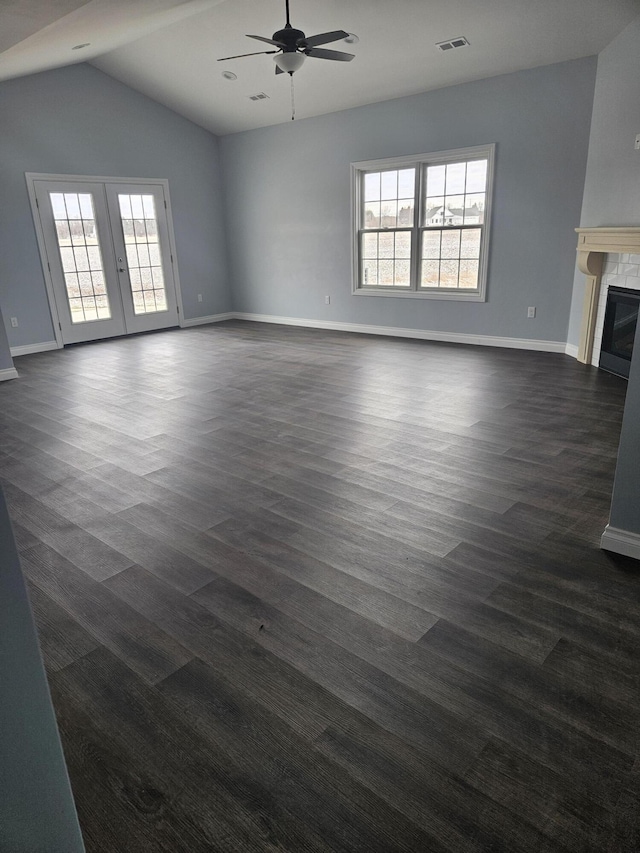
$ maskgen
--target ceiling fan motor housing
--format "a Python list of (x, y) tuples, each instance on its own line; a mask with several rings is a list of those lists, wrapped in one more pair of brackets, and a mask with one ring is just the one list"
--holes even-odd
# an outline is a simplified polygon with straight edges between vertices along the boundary
[(283, 52), (291, 52), (296, 51), (298, 47), (305, 47), (305, 33), (302, 31), (289, 26), (274, 33), (272, 37), (273, 41), (284, 45)]

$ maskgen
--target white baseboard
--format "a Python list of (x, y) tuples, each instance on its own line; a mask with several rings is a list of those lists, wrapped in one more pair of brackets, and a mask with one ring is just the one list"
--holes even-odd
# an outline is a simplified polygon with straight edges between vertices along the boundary
[(333, 321), (327, 321), (238, 312), (234, 312), (235, 319), (276, 324), (369, 334), (475, 345), (565, 353), (566, 347), (565, 342), (561, 342), (445, 332), (433, 331), (386, 326), (379, 326)]
[(0, 369), (0, 382), (4, 381), (18, 378), (18, 371), (14, 368), (6, 368), (4, 369)]
[[(242, 312), (227, 312), (195, 318), (184, 318), (180, 326), (186, 328), (216, 323), (232, 319), (329, 330), (351, 332), (364, 334), (426, 340), (484, 346), (564, 353), (577, 356), (577, 348), (563, 342), (435, 331), (334, 321), (329, 321)], [(51, 350), (60, 348), (55, 340), (35, 344), (13, 347), (10, 354), (14, 357)]]
[(182, 320), (181, 327), (187, 328), (195, 326), (215, 323), (236, 318), (237, 315), (233, 312), (227, 312), (225, 313), (194, 318), (186, 318)]
[(579, 347), (578, 346), (567, 343), (565, 347), (565, 354), (572, 357), (577, 359)]
[(614, 552), (640, 560), (640, 534), (607, 525), (601, 537), (601, 549)]
[(57, 342), (55, 341), (47, 341), (34, 344), (11, 347), (11, 355), (15, 358), (24, 355), (42, 352), (60, 348)]

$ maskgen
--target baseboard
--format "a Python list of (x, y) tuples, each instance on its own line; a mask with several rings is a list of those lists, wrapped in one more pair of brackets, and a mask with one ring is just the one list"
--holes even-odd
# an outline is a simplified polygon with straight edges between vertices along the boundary
[(11, 354), (14, 358), (19, 356), (59, 349), (59, 344), (55, 341), (47, 341), (34, 344), (11, 347)]
[(181, 327), (186, 328), (202, 325), (210, 324), (232, 319), (235, 319), (237, 315), (233, 312), (228, 312), (224, 313), (194, 318), (186, 318), (182, 320)]
[[(195, 318), (184, 318), (180, 326), (187, 328), (235, 319), (250, 321), (373, 335), (397, 337), (474, 345), (561, 353), (577, 357), (577, 347), (562, 342), (435, 331), (334, 321), (329, 321), (242, 312), (227, 312)], [(47, 341), (41, 343), (12, 347), (11, 354), (14, 358), (24, 355), (58, 349), (57, 341)]]
[(607, 525), (601, 539), (600, 548), (637, 559), (640, 559), (640, 534)]
[(4, 381), (18, 378), (18, 371), (14, 368), (6, 368), (4, 369), (0, 369), (0, 382)]
[(551, 352), (565, 353), (566, 344), (561, 342), (480, 335), (432, 331), (386, 326), (379, 326), (333, 321), (327, 321), (238, 312), (233, 315), (236, 319), (285, 325), (377, 335), (476, 345)]

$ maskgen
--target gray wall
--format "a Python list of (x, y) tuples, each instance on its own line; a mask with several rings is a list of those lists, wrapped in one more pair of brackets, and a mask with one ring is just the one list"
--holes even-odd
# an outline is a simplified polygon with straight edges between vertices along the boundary
[[(588, 163), (580, 224), (584, 227), (615, 226), (640, 226), (640, 152), (633, 149), (635, 137), (640, 130), (640, 16), (599, 54), (589, 148)], [(578, 345), (584, 292), (584, 276), (576, 269), (568, 342)]]
[(80, 831), (33, 620), (3, 492), (0, 487), (0, 682), (2, 693), (0, 704), (0, 850), (7, 853), (85, 853)]
[[(83, 64), (0, 83), (0, 184), (3, 198), (0, 207), (0, 304), (6, 317), (18, 317), (19, 329), (7, 328), (11, 346), (50, 341), (54, 338), (24, 173), (33, 172), (107, 176), (169, 178), (185, 316), (189, 318), (227, 311), (230, 305), (219, 181), (218, 146), (217, 138), (180, 116), (90, 66)], [(197, 303), (197, 293), (203, 294), (203, 303)]]
[(640, 535), (640, 325), (637, 331), (624, 411), (610, 516), (611, 526)]
[[(640, 226), (640, 152), (634, 150), (634, 137), (640, 130), (640, 17), (630, 25), (601, 53), (599, 58), (581, 224), (587, 227), (625, 225)], [(610, 524), (614, 527), (640, 534), (640, 329), (637, 335), (627, 392), (612, 502)], [(577, 274), (569, 341), (577, 344), (582, 306), (584, 278)]]
[(14, 367), (13, 361), (11, 355), (2, 313), (0, 310), (0, 371)]
[[(475, 82), (328, 115), (223, 137), (220, 145), (234, 308), (239, 311), (307, 318), (565, 342), (575, 261), (575, 228), (580, 216), (596, 65), (593, 57)], [(497, 142), (496, 175), (487, 303), (478, 303), (355, 296), (351, 294), (350, 162), (465, 147), (490, 142)], [(537, 306), (537, 319), (526, 320), (529, 305)], [(332, 297), (330, 306), (324, 304), (325, 295)]]

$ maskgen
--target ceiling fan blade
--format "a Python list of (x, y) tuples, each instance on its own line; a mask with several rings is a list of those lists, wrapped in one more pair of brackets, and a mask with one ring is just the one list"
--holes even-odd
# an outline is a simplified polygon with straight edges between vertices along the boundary
[(307, 47), (314, 47), (347, 38), (349, 34), (343, 30), (334, 31), (320, 34), (303, 39)]
[(255, 35), (251, 35), (247, 34), (247, 38), (248, 37), (255, 39), (274, 45), (278, 47), (286, 47), (283, 43), (275, 41), (272, 39)]
[(276, 65), (275, 72), (276, 75), (284, 73), (280, 67)]
[(303, 51), (308, 56), (312, 57), (345, 62), (352, 61), (355, 55), (344, 52), (317, 48), (310, 48)]
[(268, 51), (262, 51), (244, 54), (240, 55), (236, 55), (222, 58), (220, 58), (216, 61), (224, 61), (239, 58), (243, 58), (249, 56), (267, 54), (274, 54), (280, 52), (276, 50), (270, 50)]

